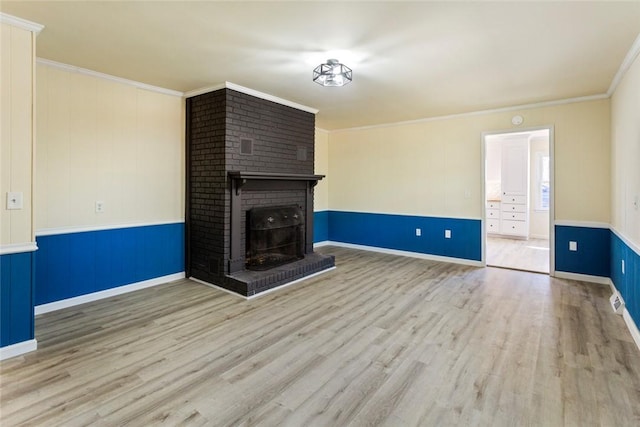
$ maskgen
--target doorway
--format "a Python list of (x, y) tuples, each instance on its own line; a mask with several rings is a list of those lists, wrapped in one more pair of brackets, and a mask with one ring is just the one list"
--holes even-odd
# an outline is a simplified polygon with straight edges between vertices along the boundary
[(548, 127), (523, 130), (489, 133), (483, 134), (483, 191), (485, 204), (483, 222), (483, 262), (489, 266), (552, 274), (554, 270), (553, 259), (553, 243), (554, 239), (553, 216), (553, 129)]

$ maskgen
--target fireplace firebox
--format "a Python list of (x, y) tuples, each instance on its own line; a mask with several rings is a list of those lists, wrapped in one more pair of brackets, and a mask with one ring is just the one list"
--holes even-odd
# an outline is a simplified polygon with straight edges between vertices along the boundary
[(280, 206), (276, 207), (256, 207), (247, 211), (247, 217), (246, 268), (250, 270), (262, 271), (300, 259), (304, 258), (304, 215), (302, 209), (298, 206)]

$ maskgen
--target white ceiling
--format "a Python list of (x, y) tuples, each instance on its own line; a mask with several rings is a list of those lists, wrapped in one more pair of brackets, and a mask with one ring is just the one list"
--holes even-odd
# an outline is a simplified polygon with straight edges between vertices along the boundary
[[(640, 1), (612, 2), (286, 2), (82, 1), (1, 1), (0, 11), (45, 25), (37, 40), (37, 56), (44, 58), (169, 89), (187, 92), (227, 81), (318, 109), (317, 125), (326, 130), (410, 120), (606, 93), (623, 59), (640, 32)], [(310, 81), (313, 67), (333, 56), (353, 69), (354, 82), (342, 88), (324, 88)]]

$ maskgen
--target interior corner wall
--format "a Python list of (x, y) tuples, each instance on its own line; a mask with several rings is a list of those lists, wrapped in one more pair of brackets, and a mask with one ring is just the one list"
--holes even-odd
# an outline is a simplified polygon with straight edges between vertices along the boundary
[[(35, 252), (32, 217), (33, 213), (33, 103), (35, 34), (28, 30), (3, 23), (0, 26), (0, 92), (0, 193), (1, 197), (0, 224), (0, 348), (15, 347), (30, 342), (34, 344), (33, 299), (33, 271)], [(17, 192), (22, 194), (23, 204), (22, 208), (9, 210), (6, 201), (8, 192)], [(0, 356), (4, 357), (5, 352), (0, 352)], [(33, 349), (36, 345), (28, 345)]]
[(638, 56), (627, 71), (611, 98), (611, 169), (612, 173), (611, 192), (611, 250), (610, 267), (612, 280), (624, 299), (627, 309), (636, 325), (640, 325), (640, 170), (638, 166), (640, 158), (640, 56)]
[(314, 242), (322, 242), (328, 240), (328, 220), (329, 198), (328, 194), (330, 178), (328, 171), (329, 169), (329, 133), (324, 130), (316, 128), (315, 133), (315, 174), (325, 175), (325, 178), (318, 182), (314, 190)]
[[(515, 111), (481, 114), (394, 125), (331, 132), (329, 136), (329, 197), (330, 219), (329, 240), (464, 258), (469, 258), (464, 249), (473, 245), (472, 259), (480, 259), (481, 231), (480, 220), (483, 212), (482, 177), (482, 145), (481, 136), (483, 132), (512, 130), (510, 118), (517, 114), (524, 117), (523, 129), (550, 125), (554, 127), (555, 149), (555, 220), (609, 223), (609, 203), (602, 203), (610, 197), (610, 104), (608, 99), (597, 100)], [(345, 221), (355, 213), (370, 214), (353, 223), (353, 227), (340, 227), (333, 220)], [(403, 220), (391, 229), (391, 222), (380, 222), (380, 214)], [(446, 228), (452, 230), (451, 240), (444, 237)], [(421, 236), (416, 236), (416, 228), (421, 228)], [(333, 232), (339, 229), (348, 234)]]
[[(43, 63), (37, 63), (36, 208), (36, 239), (40, 248), (36, 271), (36, 305), (43, 304), (178, 273), (184, 272), (184, 100), (180, 97), (152, 91), (116, 81)], [(102, 202), (104, 211), (97, 213), (96, 202)]]

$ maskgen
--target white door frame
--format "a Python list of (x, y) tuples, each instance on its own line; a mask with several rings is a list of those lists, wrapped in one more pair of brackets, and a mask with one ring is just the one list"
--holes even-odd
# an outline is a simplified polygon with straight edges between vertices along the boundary
[(486, 208), (486, 160), (487, 144), (486, 137), (493, 135), (530, 132), (542, 130), (549, 130), (549, 157), (550, 178), (549, 211), (549, 258), (550, 276), (555, 276), (555, 158), (554, 125), (522, 128), (516, 128), (497, 131), (488, 131), (482, 132), (481, 137), (482, 156), (481, 157), (481, 199), (483, 204), (481, 222), (481, 262), (482, 266), (486, 267)]

